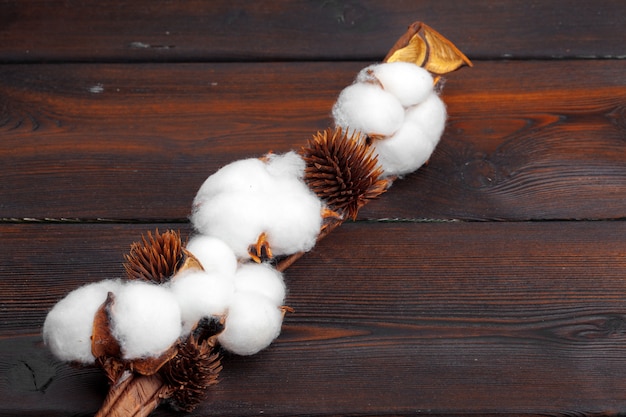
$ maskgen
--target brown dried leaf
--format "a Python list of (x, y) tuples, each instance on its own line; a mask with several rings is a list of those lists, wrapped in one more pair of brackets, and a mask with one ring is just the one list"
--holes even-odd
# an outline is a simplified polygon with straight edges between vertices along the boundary
[(385, 62), (410, 62), (422, 67), (434, 74), (441, 75), (451, 72), (465, 65), (472, 66), (471, 62), (453, 43), (436, 31), (427, 25), (421, 22), (416, 22), (409, 26), (408, 30), (395, 44), (384, 59)]

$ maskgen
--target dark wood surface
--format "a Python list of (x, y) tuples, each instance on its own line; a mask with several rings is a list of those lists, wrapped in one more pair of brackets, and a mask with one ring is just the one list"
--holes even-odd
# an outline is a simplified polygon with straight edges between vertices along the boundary
[[(227, 357), (220, 384), (212, 388), (209, 400), (189, 416), (228, 415), (388, 415), (609, 416), (626, 414), (626, 89), (626, 4), (621, 1), (235, 2), (61, 2), (0, 0), (0, 401), (0, 416), (88, 416), (96, 412), (107, 390), (105, 377), (96, 369), (78, 369), (52, 359), (39, 335), (46, 313), (64, 294), (84, 283), (123, 275), (123, 253), (147, 230), (174, 228), (188, 236), (190, 202), (205, 177), (234, 159), (299, 148), (315, 132), (330, 125), (330, 109), (336, 97), (362, 67), (380, 59), (410, 22), (421, 19), (451, 39), (476, 65), (447, 76), (443, 94), (450, 115), (446, 131), (428, 166), (402, 180), (287, 270), (288, 304), (296, 310), (286, 318), (281, 337), (268, 349), (252, 357)], [(182, 415), (162, 406), (155, 416)]]

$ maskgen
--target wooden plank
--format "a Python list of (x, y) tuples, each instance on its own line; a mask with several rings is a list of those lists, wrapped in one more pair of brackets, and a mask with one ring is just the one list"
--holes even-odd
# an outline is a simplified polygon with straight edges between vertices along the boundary
[[(615, 415), (626, 410), (623, 350), (625, 339), (626, 250), (624, 222), (577, 222), (494, 223), (490, 222), (418, 223), (356, 222), (342, 226), (287, 271), (288, 303), (296, 312), (287, 316), (282, 336), (267, 350), (249, 358), (227, 357), (221, 383), (212, 389), (210, 400), (192, 415), (398, 415), (422, 412), (437, 415)], [(141, 232), (157, 225), (48, 224), (24, 225), (0, 225), (2, 252), (9, 261), (0, 265), (0, 304), (3, 312), (0, 346), (0, 415), (73, 415), (94, 413), (105, 391), (105, 380), (96, 370), (79, 370), (51, 359), (39, 340), (38, 329), (56, 298), (80, 283), (120, 275), (119, 255)], [(154, 415), (172, 415), (165, 408)]]
[(400, 217), (412, 218), (416, 215), (426, 218), (497, 220), (516, 220), (602, 218), (616, 219), (626, 217), (626, 148), (623, 143), (626, 136), (626, 79), (622, 70), (615, 67), (609, 79), (601, 80), (599, 75), (607, 70), (602, 61), (552, 64), (544, 63), (505, 63), (481, 64), (475, 68), (450, 75), (442, 96), (448, 107), (449, 121), (441, 142), (431, 158), (430, 165), (397, 184), (397, 188), (380, 199), (385, 203), (368, 206), (362, 215), (372, 218), (380, 218), (393, 211), (386, 206), (399, 207)]
[(409, 24), (417, 20), (424, 21), (457, 43), (473, 59), (509, 58), (624, 57), (623, 41), (626, 37), (623, 21), (626, 10), (621, 0), (597, 0), (572, 3), (566, 0), (535, 2), (477, 0), (459, 3), (454, 1), (382, 2), (372, 0), (355, 2), (281, 1), (259, 3), (240, 0), (170, 2), (166, 1), (102, 1), (96, 4), (69, 1), (55, 2), (2, 0), (0, 4), (0, 61), (174, 61), (257, 60), (379, 60)]
[[(343, 63), (79, 65), (9, 65), (0, 67), (0, 128), (3, 138), (0, 147), (0, 193), (3, 197), (0, 218), (45, 218), (185, 220), (195, 192), (209, 174), (235, 159), (300, 148), (313, 133), (330, 125), (329, 111), (337, 95), (367, 62)], [(442, 142), (427, 167), (399, 182), (378, 201), (365, 208), (361, 218), (507, 219), (511, 220), (593, 218), (612, 219), (626, 217), (626, 118), (626, 78), (620, 61), (514, 62), (486, 62), (450, 75), (443, 93), (450, 117)]]

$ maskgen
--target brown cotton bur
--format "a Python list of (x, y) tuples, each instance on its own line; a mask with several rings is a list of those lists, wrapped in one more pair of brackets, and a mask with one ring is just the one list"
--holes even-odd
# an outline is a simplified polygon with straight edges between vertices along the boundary
[(111, 329), (109, 310), (114, 301), (114, 294), (109, 292), (105, 301), (99, 308), (95, 315), (91, 340), (92, 346), (92, 353), (96, 358), (105, 357), (121, 357), (121, 349), (119, 343), (112, 334)]

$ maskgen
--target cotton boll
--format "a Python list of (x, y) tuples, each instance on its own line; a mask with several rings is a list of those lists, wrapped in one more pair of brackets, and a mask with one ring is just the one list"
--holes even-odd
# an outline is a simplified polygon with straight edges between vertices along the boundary
[(411, 63), (405, 62), (394, 62), (376, 65), (371, 70), (374, 76), (382, 85), (384, 90), (394, 95), (404, 107), (409, 107), (420, 103), (428, 97), (433, 91), (434, 82), (432, 77), (428, 71), (423, 68)]
[(200, 232), (221, 239), (228, 244), (239, 259), (249, 259), (248, 246), (257, 242), (260, 234), (265, 233), (274, 255), (288, 254), (308, 250), (314, 245), (321, 226), (321, 201), (309, 191), (305, 194), (302, 190), (298, 193), (286, 192), (274, 193), (239, 193), (221, 194), (206, 203), (203, 209), (205, 223), (195, 225)]
[(416, 124), (421, 127), (423, 131), (427, 134), (434, 146), (437, 144), (445, 128), (446, 116), (446, 108), (444, 103), (437, 94), (432, 93), (421, 103), (408, 109), (406, 113), (406, 119)]
[(243, 292), (236, 292), (227, 314), (224, 331), (218, 337), (219, 342), (226, 350), (239, 355), (252, 355), (267, 347), (280, 333), (283, 316), (281, 309), (265, 296), (258, 294)]
[(261, 234), (265, 233), (274, 255), (288, 254), (308, 250), (314, 245), (322, 223), (321, 211), (323, 202), (301, 180), (289, 177), (278, 177), (273, 179), (271, 188), (264, 192), (248, 191), (250, 192), (238, 191), (220, 193), (205, 202), (193, 218), (194, 226), (201, 234), (221, 239), (228, 245), (239, 259), (249, 259), (248, 249), (251, 244), (255, 244)]
[(232, 249), (222, 240), (212, 236), (200, 235), (196, 235), (189, 239), (186, 249), (194, 255), (198, 259), (205, 270), (210, 271), (215, 271), (224, 275), (233, 275), (237, 267), (237, 259)]
[[(230, 247), (238, 259), (249, 259), (248, 247), (257, 243), (260, 235), (265, 234), (273, 254), (277, 256), (308, 250), (314, 245), (321, 226), (322, 219), (321, 215), (322, 201), (308, 188), (303, 179), (306, 164), (302, 157), (293, 151), (280, 155), (270, 154), (265, 156), (264, 160), (246, 161), (240, 164), (229, 164), (207, 179), (196, 197), (191, 219), (193, 226), (200, 234), (220, 239)], [(259, 181), (256, 185), (255, 172), (259, 171)], [(247, 179), (232, 180), (236, 175)], [(224, 181), (228, 186), (222, 186), (219, 181)]]
[(337, 101), (333, 107), (332, 113), (336, 125), (346, 130), (352, 130), (359, 131), (368, 135), (376, 135), (389, 136), (399, 129), (404, 119), (404, 108), (397, 98), (390, 93), (385, 91), (379, 86), (368, 83), (356, 83), (344, 89), (340, 94)]
[(108, 292), (116, 292), (122, 284), (117, 280), (105, 280), (80, 287), (69, 293), (53, 307), (46, 317), (43, 327), (43, 340), (57, 359), (65, 361), (74, 361), (85, 364), (92, 364), (95, 359), (91, 351), (91, 338), (93, 330), (93, 322), (97, 311), (106, 300)]
[(222, 275), (217, 273), (209, 273), (202, 271), (190, 271), (177, 276), (172, 282), (170, 288), (180, 307), (180, 312), (183, 325), (183, 334), (187, 334), (201, 318), (224, 315), (233, 296), (234, 290), (234, 283), (231, 277)]
[(269, 265), (263, 264), (250, 263), (242, 265), (238, 270), (234, 278), (234, 283), (235, 291), (240, 292), (249, 292), (263, 295), (273, 302), (277, 306), (283, 305), (286, 291), (285, 285), (283, 278), (282, 273)]
[(172, 293), (165, 287), (138, 281), (131, 281), (124, 285), (116, 294), (115, 299), (110, 309), (112, 334), (120, 344), (124, 359), (133, 359), (158, 356), (171, 346), (181, 334), (181, 316), (178, 302)]
[(418, 125), (409, 122), (404, 124), (403, 126), (396, 134), (389, 138), (373, 141), (372, 144), (378, 156), (378, 162), (383, 169), (385, 176), (397, 175), (400, 176), (407, 174), (416, 170), (424, 164), (430, 157), (434, 149), (434, 145), (428, 134)]

